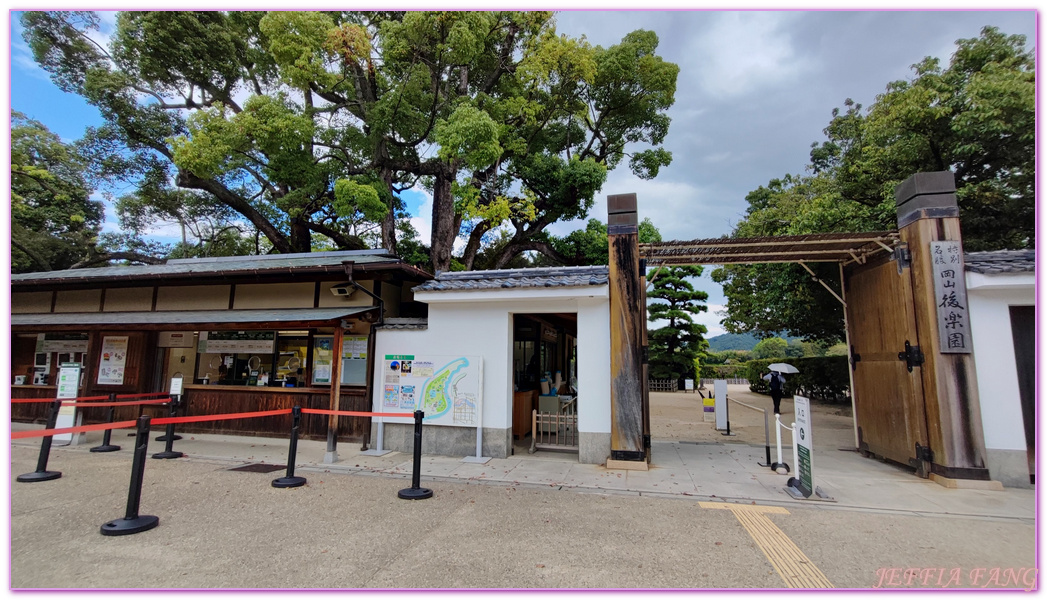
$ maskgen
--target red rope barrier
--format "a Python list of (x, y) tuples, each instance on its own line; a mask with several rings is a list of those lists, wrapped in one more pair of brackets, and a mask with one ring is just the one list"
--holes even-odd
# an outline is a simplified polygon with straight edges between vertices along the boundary
[(135, 401), (121, 402), (92, 402), (82, 405), (78, 403), (66, 401), (63, 401), (63, 406), (76, 406), (82, 408), (89, 408), (109, 406), (123, 406), (140, 405), (161, 404), (165, 404), (169, 402), (169, 399), (158, 399), (156, 400)]
[[(115, 406), (162, 403), (166, 403), (170, 401), (170, 396), (155, 400), (120, 402), (102, 402), (92, 401), (82, 405), (84, 407)], [(42, 403), (44, 402), (53, 403), (56, 399), (12, 399), (11, 403)], [(74, 399), (63, 399), (63, 405), (68, 406), (79, 406), (78, 402), (84, 402), (82, 398)], [(104, 399), (109, 399), (107, 396), (97, 398)]]
[[(38, 398), (34, 399), (12, 399), (10, 403), (31, 403), (54, 402), (57, 398)], [(103, 400), (107, 400), (109, 396), (96, 396), (94, 397), (83, 397), (64, 399), (62, 400), (71, 402), (78, 401)]]
[[(279, 409), (277, 410), (248, 413), (239, 413), (220, 415), (205, 415), (188, 417), (160, 418), (152, 419), (149, 425), (165, 425), (171, 423), (181, 423), (228, 420), (239, 418), (249, 418), (290, 414), (293, 409)], [(58, 429), (33, 430), (16, 432), (12, 432), (11, 439), (20, 439), (34, 437), (41, 437), (53, 435), (110, 429), (134, 427), (138, 423), (134, 421), (123, 421), (112, 423), (105, 423)]]
[(279, 409), (275, 410), (247, 413), (239, 413), (220, 415), (206, 415), (183, 417), (172, 417), (156, 418), (151, 420), (151, 424), (156, 425), (165, 425), (171, 423), (186, 423), (211, 421), (237, 419), (238, 418), (250, 418), (282, 415), (291, 413), (293, 409)]
[[(170, 394), (166, 392), (153, 392), (155, 393), (135, 394), (128, 394), (116, 395), (117, 399), (138, 398), (152, 396), (165, 396), (170, 397)], [(68, 402), (82, 402), (91, 401), (108, 400), (110, 396), (106, 395), (101, 396), (81, 397), (66, 399), (64, 400)], [(33, 399), (12, 399), (11, 403), (32, 403), (53, 402), (56, 398), (37, 398)], [(94, 404), (97, 406), (103, 404)]]
[(34, 437), (40, 437), (70, 433), (77, 433), (91, 431), (121, 428), (127, 428), (136, 426), (137, 421), (121, 421), (123, 422), (105, 423), (57, 429), (34, 430), (14, 432), (11, 433), (11, 439), (18, 439)]
[(382, 413), (354, 411), (334, 411), (330, 410), (302, 408), (301, 411), (304, 414), (317, 414), (360, 417), (386, 417), (409, 418), (413, 418), (413, 413)]

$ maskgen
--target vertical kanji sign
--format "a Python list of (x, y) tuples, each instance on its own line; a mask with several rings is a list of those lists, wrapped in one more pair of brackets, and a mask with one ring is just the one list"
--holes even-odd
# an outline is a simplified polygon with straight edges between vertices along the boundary
[(934, 278), (935, 298), (941, 353), (972, 353), (972, 348), (962, 251), (960, 241), (931, 241), (930, 246)]

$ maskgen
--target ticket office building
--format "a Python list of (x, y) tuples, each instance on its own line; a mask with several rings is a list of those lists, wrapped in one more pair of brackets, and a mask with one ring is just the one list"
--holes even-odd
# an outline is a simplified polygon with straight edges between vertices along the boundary
[[(118, 266), (12, 275), (11, 301), (12, 398), (54, 398), (59, 367), (67, 362), (81, 364), (80, 396), (168, 392), (171, 378), (182, 377), (187, 415), (253, 412), (295, 407), (367, 411), (373, 325), (386, 317), (424, 317), (425, 306), (414, 301), (411, 288), (432, 276), (382, 251), (342, 251), (298, 254), (172, 260), (157, 266)], [(282, 416), (195, 423), (182, 427), (185, 431), (285, 436), (290, 429), (290, 417)], [(338, 439), (364, 441), (370, 431), (368, 418), (340, 418)], [(14, 404), (11, 417), (16, 421), (42, 421), (48, 414), (49, 404)], [(304, 437), (323, 440), (329, 429), (327, 416), (305, 415), (300, 429)], [(105, 421), (109, 412), (102, 408), (82, 410), (85, 423)], [(137, 407), (119, 407), (115, 420), (135, 419), (143, 409)], [(158, 410), (144, 409), (146, 414), (159, 415)], [(341, 385), (330, 385), (335, 376)]]

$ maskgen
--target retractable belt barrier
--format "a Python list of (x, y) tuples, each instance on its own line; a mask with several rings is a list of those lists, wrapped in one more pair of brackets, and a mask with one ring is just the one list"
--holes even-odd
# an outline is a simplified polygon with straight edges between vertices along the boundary
[[(293, 418), (289, 446), (288, 466), (286, 475), (273, 481), (271, 487), (284, 488), (301, 487), (307, 480), (294, 474), (299, 427), (302, 413), (360, 417), (414, 417), (414, 438), (412, 486), (398, 492), (398, 498), (413, 500), (433, 497), (433, 490), (420, 487), (420, 467), (424, 411), (416, 411), (412, 414), (400, 413), (381, 413), (357, 411), (339, 411), (295, 408), (242, 413), (159, 418), (154, 419), (143, 415), (136, 421), (122, 421), (55, 429), (58, 412), (63, 402), (55, 398), (48, 422), (44, 430), (12, 432), (12, 439), (44, 437), (37, 471), (17, 477), (17, 481), (43, 481), (60, 477), (60, 472), (45, 471), (52, 436), (57, 434), (104, 430), (108, 434), (111, 430), (137, 426), (136, 443), (125, 517), (104, 523), (100, 530), (103, 535), (111, 536), (132, 534), (157, 527), (159, 517), (138, 514), (144, 475), (144, 469), (150, 424), (169, 425), (167, 451), (169, 453), (172, 439), (170, 428), (173, 424), (263, 417), (291, 414)], [(124, 403), (108, 402), (94, 406), (116, 406)], [(139, 401), (133, 404), (149, 404), (167, 401)], [(169, 458), (158, 454), (153, 458)]]

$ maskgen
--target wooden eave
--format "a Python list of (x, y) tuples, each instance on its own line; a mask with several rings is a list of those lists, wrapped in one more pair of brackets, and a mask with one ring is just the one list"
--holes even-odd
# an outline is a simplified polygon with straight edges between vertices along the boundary
[[(345, 265), (322, 265), (307, 267), (214, 271), (205, 274), (180, 272), (168, 274), (158, 273), (122, 276), (118, 275), (51, 278), (38, 278), (28, 281), (11, 281), (11, 292), (33, 292), (136, 287), (274, 283), (294, 283), (322, 281), (346, 281)], [(389, 281), (397, 279), (393, 273), (401, 274), (400, 280), (410, 282), (423, 282), (433, 278), (430, 274), (412, 265), (396, 262), (353, 263), (354, 278), (360, 280), (378, 280)]]
[(645, 259), (649, 267), (711, 264), (716, 265), (768, 263), (833, 262), (844, 264), (863, 263), (871, 256), (892, 250), (900, 242), (897, 230), (876, 232), (817, 234), (748, 238), (730, 238), (661, 242), (640, 244), (640, 257)]

